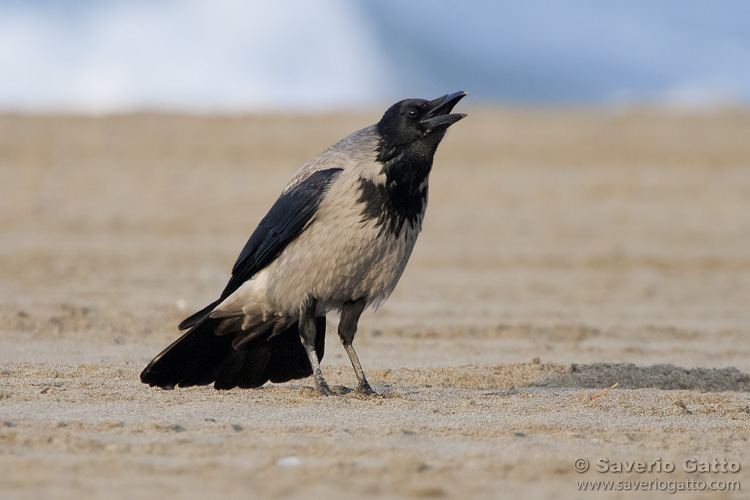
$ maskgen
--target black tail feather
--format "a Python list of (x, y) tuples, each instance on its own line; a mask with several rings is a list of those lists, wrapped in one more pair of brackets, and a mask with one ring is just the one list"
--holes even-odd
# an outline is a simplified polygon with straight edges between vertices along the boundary
[[(296, 324), (292, 327), (288, 328), (271, 339), (273, 349), (269, 359), (265, 375), (272, 383), (283, 382), (294, 379), (304, 378), (312, 375), (312, 369), (306, 352), (299, 338), (298, 330)], [(315, 347), (318, 360), (322, 360), (324, 352), (325, 328), (325, 317), (317, 317), (316, 326), (319, 333), (316, 338)]]
[[(256, 388), (261, 386), (269, 380), (265, 373), (272, 349), (268, 346), (259, 346), (254, 349), (248, 349), (243, 352), (247, 352), (243, 365), (238, 373), (237, 382), (237, 386), (241, 388)], [(220, 388), (215, 385), (216, 388)]]
[(208, 305), (199, 311), (186, 318), (178, 325), (178, 329), (182, 331), (195, 326), (200, 322), (208, 317), (208, 316), (221, 301), (221, 298)]
[[(223, 320), (205, 317), (150, 362), (141, 374), (141, 381), (150, 385), (166, 388), (213, 384), (216, 389), (247, 388), (259, 387), (269, 380), (279, 383), (312, 375), (312, 369), (299, 336), (297, 322), (269, 339), (271, 332), (257, 337), (250, 342), (242, 343), (240, 350), (232, 347), (233, 340), (239, 335), (246, 336), (249, 332), (215, 335)], [(315, 343), (317, 358), (322, 361), (326, 326), (325, 317), (318, 317), (316, 323), (319, 332)]]
[(238, 377), (247, 357), (247, 351), (243, 351), (231, 350), (226, 356), (219, 370), (214, 382), (214, 387), (217, 389), (230, 389), (238, 385)]
[(173, 343), (153, 359), (141, 374), (141, 381), (152, 386), (167, 387), (182, 386), (205, 385), (214, 381), (220, 367), (231, 348), (231, 338), (217, 337), (213, 332), (216, 321), (207, 319), (194, 327)]

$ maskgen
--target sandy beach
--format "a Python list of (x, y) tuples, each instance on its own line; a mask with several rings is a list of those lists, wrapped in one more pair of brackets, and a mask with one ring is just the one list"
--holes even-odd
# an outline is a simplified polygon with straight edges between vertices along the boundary
[[(299, 165), (349, 133), (377, 121), (382, 111), (342, 115), (192, 116), (144, 114), (99, 117), (0, 115), (0, 499), (125, 498), (594, 498), (603, 494), (582, 490), (581, 481), (619, 481), (609, 498), (746, 498), (750, 489), (750, 112), (730, 110), (692, 114), (665, 109), (580, 110), (485, 109), (466, 105), (469, 117), (451, 129), (436, 155), (424, 230), (400, 284), (381, 309), (364, 313), (354, 345), (378, 397), (362, 398), (350, 391), (357, 381), (335, 333), (336, 317), (330, 317), (323, 371), (338, 396), (315, 397), (309, 379), (252, 390), (217, 391), (210, 387), (164, 391), (142, 385), (137, 376), (150, 359), (177, 337), (179, 321), (217, 297), (243, 244)], [(611, 464), (635, 463), (653, 464), (649, 471), (613, 472)], [(720, 464), (708, 471), (690, 470), (696, 464)], [(739, 471), (715, 470), (722, 464), (739, 464)]]

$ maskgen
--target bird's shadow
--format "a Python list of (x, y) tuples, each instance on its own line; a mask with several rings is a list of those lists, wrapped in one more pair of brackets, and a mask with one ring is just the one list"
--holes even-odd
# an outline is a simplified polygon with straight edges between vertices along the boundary
[[(354, 399), (369, 400), (376, 400), (385, 398), (398, 397), (398, 393), (388, 386), (384, 388), (378, 388), (378, 392), (368, 393), (363, 393), (354, 388), (341, 385), (331, 385), (329, 388), (333, 394), (333, 396), (341, 396)], [(317, 393), (313, 387), (309, 386), (304, 386), (302, 387), (298, 387), (302, 395), (312, 398), (317, 397), (325, 398), (326, 397)]]

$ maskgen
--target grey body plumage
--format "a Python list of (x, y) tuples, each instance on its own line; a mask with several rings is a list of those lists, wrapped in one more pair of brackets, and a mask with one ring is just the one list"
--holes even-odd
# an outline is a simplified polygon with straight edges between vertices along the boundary
[(448, 127), (466, 115), (450, 113), (465, 92), (458, 92), (430, 101), (411, 99), (394, 104), (377, 124), (351, 134), (299, 169), (246, 244), (232, 270), (232, 276), (219, 299), (180, 323), (180, 329), (190, 329), (145, 367), (140, 380), (151, 385), (169, 388), (214, 383), (215, 388), (257, 387), (269, 380), (279, 382), (313, 375), (317, 393), (330, 394), (319, 367), (323, 354), (326, 313), (340, 310), (339, 334), (357, 375), (359, 392), (372, 393), (352, 345), (360, 313), (368, 306), (377, 306), (391, 294), (404, 270), (422, 226), (427, 200), (427, 183), (435, 151)]

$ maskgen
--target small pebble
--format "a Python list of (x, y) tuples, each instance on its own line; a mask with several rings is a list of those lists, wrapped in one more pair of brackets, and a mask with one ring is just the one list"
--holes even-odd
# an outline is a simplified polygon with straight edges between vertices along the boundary
[(301, 461), (299, 457), (293, 456), (289, 456), (278, 460), (276, 464), (282, 467), (291, 467), (300, 465)]

